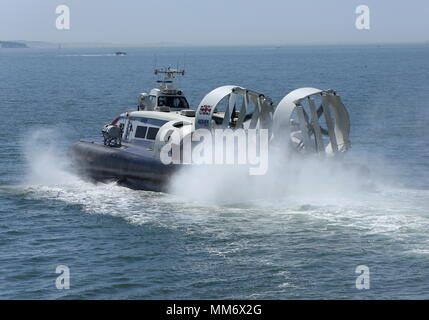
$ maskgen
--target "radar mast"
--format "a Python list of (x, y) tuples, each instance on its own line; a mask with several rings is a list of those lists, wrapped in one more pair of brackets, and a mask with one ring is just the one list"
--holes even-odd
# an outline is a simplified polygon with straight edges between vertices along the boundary
[(159, 82), (161, 91), (165, 92), (166, 93), (173, 93), (173, 94), (178, 90), (174, 88), (174, 87), (173, 83), (176, 78), (176, 75), (180, 75), (184, 76), (185, 74), (185, 70), (174, 69), (170, 67), (167, 68), (155, 69), (154, 74), (163, 76), (162, 79), (157, 80), (157, 84)]

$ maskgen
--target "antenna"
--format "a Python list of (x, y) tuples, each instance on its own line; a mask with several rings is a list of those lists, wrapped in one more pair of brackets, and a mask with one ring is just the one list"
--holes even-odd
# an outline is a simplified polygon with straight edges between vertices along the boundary
[(181, 76), (185, 75), (185, 70), (173, 69), (170, 67), (169, 67), (165, 69), (163, 68), (159, 69), (155, 69), (154, 74), (156, 75), (160, 74), (164, 74), (166, 76), (164, 76), (165, 78), (174, 79), (176, 74), (183, 75)]
[(154, 69), (154, 74), (157, 75), (163, 75), (163, 79), (161, 80), (157, 80), (157, 82), (161, 84), (160, 85), (161, 89), (166, 90), (173, 90), (172, 85), (174, 79), (175, 81), (176, 75), (180, 75), (184, 76), (185, 74), (185, 70), (173, 69), (170, 67), (167, 68)]
[(184, 53), (183, 56), (183, 69), (186, 69), (186, 53)]
[(153, 65), (153, 69), (156, 70), (157, 68), (157, 54), (155, 51), (154, 56)]

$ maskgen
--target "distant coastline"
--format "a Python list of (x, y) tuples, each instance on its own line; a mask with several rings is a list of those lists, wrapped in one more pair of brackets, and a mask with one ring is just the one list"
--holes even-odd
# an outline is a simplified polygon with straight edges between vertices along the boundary
[(226, 48), (257, 47), (261, 47), (270, 48), (278, 50), (295, 47), (345, 47), (368, 46), (375, 46), (379, 47), (396, 46), (419, 45), (429, 46), (429, 41), (421, 42), (409, 42), (405, 43), (397, 42), (385, 42), (351, 43), (308, 43), (260, 44), (240, 44), (235, 45), (221, 44), (199, 45), (193, 44), (164, 42), (152, 43), (143, 43), (139, 44), (135, 43), (115, 43), (93, 42), (71, 42), (61, 43), (42, 41), (20, 40), (0, 40), (0, 49), (5, 48), (19, 48), (42, 49), (68, 49), (91, 48), (113, 48), (116, 50), (126, 48), (209, 48)]
[(26, 43), (10, 41), (0, 41), (0, 48), (29, 48)]

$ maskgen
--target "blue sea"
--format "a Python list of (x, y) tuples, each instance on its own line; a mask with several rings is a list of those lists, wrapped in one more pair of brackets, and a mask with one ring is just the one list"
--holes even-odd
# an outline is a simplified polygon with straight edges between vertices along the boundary
[[(0, 49), (0, 290), (0, 299), (364, 299), (429, 299), (429, 45), (375, 45), (370, 46), (318, 46), (181, 48), (16, 49)], [(343, 162), (365, 165), (371, 173), (370, 182), (364, 183), (340, 168), (326, 170), (326, 164), (308, 166), (304, 161), (294, 169), (301, 174), (258, 187), (219, 177), (192, 176), (173, 194), (131, 190), (114, 184), (91, 184), (74, 173), (68, 162), (67, 149), (80, 138), (100, 136), (101, 127), (120, 113), (136, 108), (138, 94), (156, 86), (153, 68), (178, 65), (187, 71), (178, 83), (192, 106), (196, 107), (205, 94), (220, 85), (235, 84), (266, 94), (277, 104), (284, 95), (299, 87), (332, 88), (339, 93), (350, 114), (352, 148)], [(56, 288), (56, 267), (66, 265), (70, 271), (70, 289)], [(358, 289), (356, 267), (368, 266), (370, 289)], [(123, 49), (129, 55), (120, 57), (111, 53)]]

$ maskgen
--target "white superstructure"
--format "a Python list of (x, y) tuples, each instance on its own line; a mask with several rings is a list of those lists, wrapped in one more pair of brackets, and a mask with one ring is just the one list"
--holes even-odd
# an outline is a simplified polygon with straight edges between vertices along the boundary
[(158, 82), (160, 87), (139, 95), (137, 111), (130, 111), (122, 114), (110, 124), (121, 129), (121, 141), (145, 146), (151, 150), (156, 151), (167, 142), (165, 130), (179, 130), (183, 136), (199, 129), (268, 129), (271, 144), (292, 146), (297, 152), (312, 153), (321, 153), (333, 155), (347, 151), (350, 146), (349, 136), (350, 126), (349, 115), (339, 96), (332, 90), (323, 90), (312, 88), (303, 88), (295, 90), (287, 95), (275, 106), (270, 98), (258, 92), (234, 85), (222, 86), (213, 90), (204, 97), (196, 109), (191, 109), (183, 92), (173, 86), (176, 75), (184, 75), (185, 71), (168, 68), (155, 70), (155, 74), (163, 76)]

